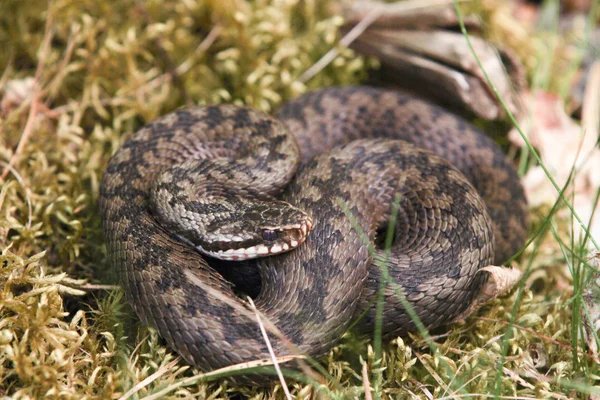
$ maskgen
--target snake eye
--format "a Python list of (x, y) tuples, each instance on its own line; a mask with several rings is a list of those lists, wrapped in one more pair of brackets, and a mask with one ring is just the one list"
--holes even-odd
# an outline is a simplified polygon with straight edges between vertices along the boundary
[(273, 230), (268, 230), (268, 229), (262, 231), (262, 236), (263, 240), (270, 242), (271, 242), (277, 239), (277, 232)]

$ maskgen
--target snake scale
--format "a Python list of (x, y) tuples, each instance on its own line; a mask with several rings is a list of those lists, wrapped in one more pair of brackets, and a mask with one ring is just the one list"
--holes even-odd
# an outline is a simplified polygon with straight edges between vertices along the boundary
[[(273, 324), (287, 340), (269, 332), (275, 354), (284, 355), (299, 351), (317, 357), (327, 353), (358, 314), (362, 331), (370, 331), (376, 314), (373, 303), (379, 287), (380, 269), (375, 261), (385, 256), (381, 242), (396, 198), (399, 202), (388, 271), (425, 325), (431, 328), (451, 321), (470, 304), (486, 277), (475, 272), (483, 266), (504, 261), (522, 246), (528, 225), (525, 197), (517, 175), (500, 148), (469, 123), (436, 106), (395, 91), (365, 87), (328, 88), (304, 95), (283, 105), (275, 118), (249, 108), (221, 105), (182, 109), (169, 114), (140, 129), (112, 156), (102, 182), (99, 200), (108, 252), (129, 301), (144, 322), (157, 328), (161, 336), (190, 363), (205, 371), (270, 356), (255, 317), (224, 275), (244, 274), (256, 267), (260, 276), (260, 292), (254, 301), (263, 318)], [(392, 287), (387, 287), (383, 313), (383, 334), (388, 338), (414, 328)], [(218, 261), (204, 254), (234, 261), (265, 254), (273, 255), (241, 263)], [(226, 199), (238, 192), (254, 200)]]

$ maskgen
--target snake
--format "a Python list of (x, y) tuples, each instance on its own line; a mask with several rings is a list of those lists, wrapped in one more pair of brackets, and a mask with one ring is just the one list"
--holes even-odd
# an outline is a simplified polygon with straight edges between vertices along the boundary
[[(247, 107), (224, 104), (187, 107), (164, 115), (135, 132), (110, 159), (100, 186), (99, 202), (107, 251), (127, 298), (143, 323), (155, 327), (163, 339), (189, 363), (204, 371), (270, 358), (268, 342), (277, 356), (300, 354), (316, 357), (324, 356), (340, 339), (351, 323), (368, 334), (381, 314), (381, 334), (388, 339), (416, 329), (406, 305), (428, 329), (449, 323), (469, 306), (488, 277), (478, 271), (485, 266), (506, 261), (524, 244), (528, 227), (527, 204), (517, 172), (500, 147), (468, 121), (436, 105), (399, 91), (365, 86), (327, 88), (309, 92), (285, 103), (274, 116)], [(239, 288), (257, 283), (252, 307)], [(267, 327), (267, 343), (257, 319)]]

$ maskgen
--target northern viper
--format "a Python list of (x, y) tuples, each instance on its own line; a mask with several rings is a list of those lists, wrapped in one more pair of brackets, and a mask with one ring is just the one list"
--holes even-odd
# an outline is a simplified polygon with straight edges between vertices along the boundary
[[(240, 260), (250, 253), (278, 252), (297, 246), (293, 251), (258, 259), (262, 289), (254, 302), (264, 318), (273, 323), (299, 350), (315, 357), (323, 354), (338, 340), (354, 317), (367, 311), (360, 325), (367, 331), (375, 318), (373, 302), (379, 287), (379, 270), (362, 233), (375, 248), (375, 260), (383, 256), (382, 242), (395, 197), (400, 199), (389, 269), (392, 278), (402, 289), (424, 324), (430, 328), (450, 321), (468, 306), (486, 278), (476, 270), (493, 262), (502, 263), (523, 244), (528, 223), (525, 198), (516, 172), (498, 146), (467, 122), (434, 105), (394, 91), (364, 87), (329, 88), (307, 94), (284, 105), (275, 118), (248, 108), (220, 105), (177, 110), (145, 126), (124, 143), (110, 161), (101, 185), (100, 204), (108, 251), (129, 300), (143, 321), (155, 327), (168, 343), (188, 361), (205, 371), (269, 356), (253, 313), (216, 269), (218, 263), (202, 255), (201, 251)], [(382, 331), (389, 337), (414, 327), (393, 289), (386, 289)], [(290, 348), (274, 334), (269, 334), (277, 356), (291, 353)], [(225, 201), (228, 196), (238, 191), (258, 197), (256, 204), (241, 200)], [(247, 263), (225, 265), (227, 275), (247, 270)], [(285, 200), (270, 211), (271, 196)], [(304, 243), (304, 233), (313, 226)], [(230, 241), (234, 250), (224, 250)]]

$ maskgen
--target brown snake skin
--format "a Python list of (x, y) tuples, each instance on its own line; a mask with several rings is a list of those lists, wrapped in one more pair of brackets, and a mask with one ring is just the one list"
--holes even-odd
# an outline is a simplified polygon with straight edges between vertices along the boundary
[[(503, 262), (523, 245), (528, 225), (526, 203), (518, 177), (500, 149), (472, 125), (436, 106), (394, 91), (362, 87), (327, 89), (307, 94), (284, 105), (277, 116), (299, 141), (302, 165), (280, 197), (308, 214), (315, 223), (306, 241), (293, 251), (257, 260), (262, 290), (254, 300), (264, 319), (274, 324), (299, 351), (318, 358), (331, 348), (355, 316), (367, 312), (360, 325), (368, 332), (375, 317), (373, 304), (379, 285), (379, 268), (375, 265), (361, 231), (373, 242), (389, 217), (394, 197), (400, 194), (400, 205), (388, 270), (426, 326), (432, 327), (447, 323), (468, 306), (486, 277), (476, 270), (493, 262)], [(244, 153), (247, 139), (267, 133), (269, 140), (260, 146), (266, 151), (254, 153), (258, 169), (251, 171), (245, 160), (243, 172), (214, 173), (237, 179), (251, 177), (260, 188), (274, 195), (282, 190), (267, 188), (273, 182), (283, 185), (296, 171), (294, 142), (277, 120), (249, 109), (223, 105), (176, 111), (142, 128), (118, 150), (110, 162), (101, 185), (100, 202), (108, 251), (130, 302), (144, 322), (156, 327), (169, 344), (189, 362), (204, 370), (270, 357), (253, 313), (232, 289), (232, 284), (214, 269), (222, 264), (209, 260), (165, 230), (152, 214), (148, 196), (156, 177), (189, 157), (237, 157)], [(393, 290), (387, 288), (382, 329), (388, 338), (414, 328)], [(294, 354), (289, 346), (272, 333), (268, 334), (277, 355)], [(223, 271), (228, 275), (247, 270), (229, 262)], [(375, 258), (381, 257), (383, 250), (375, 249)], [(179, 187), (191, 185), (185, 178)], [(407, 140), (418, 147), (391, 138)]]

